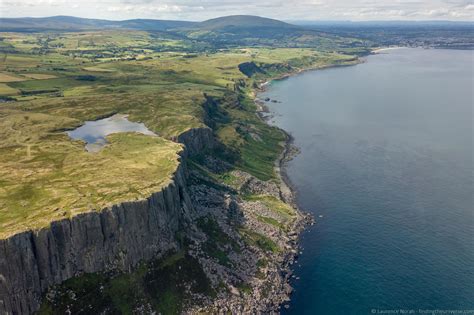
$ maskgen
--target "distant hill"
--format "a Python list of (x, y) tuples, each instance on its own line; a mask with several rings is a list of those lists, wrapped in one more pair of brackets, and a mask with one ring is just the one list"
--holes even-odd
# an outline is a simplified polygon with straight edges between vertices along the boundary
[(81, 18), (69, 16), (58, 16), (39, 18), (32, 18), (28, 17), (22, 18), (0, 18), (0, 31), (18, 31), (61, 30), (87, 30), (116, 29), (118, 28), (127, 29), (155, 31), (162, 31), (174, 29), (189, 29), (214, 30), (214, 31), (232, 28), (274, 28), (289, 29), (300, 28), (297, 26), (273, 19), (247, 15), (236, 15), (232, 16), (221, 17), (200, 22), (165, 20), (143, 19), (135, 19), (119, 21), (96, 19)]
[(278, 20), (256, 16), (246, 15), (235, 15), (231, 16), (228, 16), (211, 19), (206, 21), (195, 24), (194, 27), (204, 30), (215, 30), (232, 28), (236, 27), (243, 28), (282, 28), (286, 29), (295, 28), (299, 28), (298, 26), (292, 25)]
[(144, 19), (136, 19), (120, 21), (115, 21), (96, 19), (90, 19), (67, 16), (59, 16), (40, 18), (0, 18), (0, 31), (32, 32), (53, 31), (85, 31), (123, 29), (165, 32), (172, 36), (177, 36), (201, 43), (204, 47), (222, 48), (240, 46), (298, 47), (315, 47), (332, 50), (341, 44), (341, 40), (347, 45), (362, 46), (351, 38), (347, 40), (335, 35), (331, 35), (316, 30), (303, 27), (268, 18), (248, 15), (236, 15), (216, 18), (201, 22)]
[(256, 16), (246, 15), (234, 15), (217, 18), (194, 24), (190, 27), (179, 28), (174, 31), (189, 38), (210, 43), (217, 47), (242, 46), (259, 46), (282, 47), (315, 47), (332, 49), (340, 37), (333, 35), (324, 34), (316, 30), (310, 29), (273, 19)]
[(91, 19), (66, 16), (52, 16), (54, 17), (36, 18), (0, 18), (0, 31), (29, 31), (31, 32), (48, 30), (53, 31), (65, 31), (95, 30), (112, 29), (128, 29), (154, 31), (162, 31), (174, 28), (191, 27), (196, 22), (163, 20), (141, 19), (136, 19), (120, 21), (115, 21), (96, 19)]
[(134, 19), (128, 20), (118, 22), (121, 28), (125, 28), (141, 30), (152, 31), (164, 31), (173, 29), (186, 27), (190, 27), (196, 24), (196, 22), (185, 21), (165, 20), (141, 19)]

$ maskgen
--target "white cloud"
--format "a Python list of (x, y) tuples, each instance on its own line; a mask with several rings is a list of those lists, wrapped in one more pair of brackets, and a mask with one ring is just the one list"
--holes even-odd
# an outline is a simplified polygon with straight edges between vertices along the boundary
[(326, 20), (424, 20), (428, 19), (449, 20), (474, 20), (474, 0), (262, 0), (258, 1), (254, 0), (81, 0), (0, 0), (0, 17), (70, 15), (86, 17), (115, 19), (144, 18), (201, 20), (224, 15), (241, 14), (250, 14), (285, 19)]
[(181, 12), (183, 8), (177, 5), (169, 5), (165, 4), (163, 5), (127, 5), (111, 6), (107, 7), (107, 11), (112, 12), (124, 12), (133, 14), (140, 13), (144, 14), (155, 13), (160, 13)]
[(13, 0), (3, 0), (5, 1), (1, 1), (2, 5), (2, 6), (19, 7), (39, 7), (58, 6), (63, 5), (67, 3), (67, 1), (65, 0)]

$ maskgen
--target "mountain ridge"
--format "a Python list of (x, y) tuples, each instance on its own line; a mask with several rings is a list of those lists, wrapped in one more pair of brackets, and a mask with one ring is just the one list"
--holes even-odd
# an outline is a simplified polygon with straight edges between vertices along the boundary
[(236, 26), (242, 26), (250, 28), (253, 27), (264, 27), (287, 28), (299, 28), (298, 26), (287, 23), (279, 20), (263, 17), (251, 15), (230, 15), (211, 19), (200, 22), (195, 25), (202, 29), (216, 29), (229, 27)]
[(244, 27), (248, 28), (257, 27), (284, 28), (299, 28), (299, 26), (293, 25), (282, 21), (258, 16), (248, 15), (233, 15), (220, 17), (199, 22), (175, 20), (147, 19), (130, 19), (118, 21), (114, 20), (83, 18), (59, 15), (60, 16), (42, 17), (0, 18), (0, 30), (5, 31), (14, 31), (55, 30), (59, 31), (68, 30), (94, 30), (113, 29), (126, 29), (152, 31), (158, 31), (188, 28), (196, 28), (210, 30), (215, 30), (230, 27)]

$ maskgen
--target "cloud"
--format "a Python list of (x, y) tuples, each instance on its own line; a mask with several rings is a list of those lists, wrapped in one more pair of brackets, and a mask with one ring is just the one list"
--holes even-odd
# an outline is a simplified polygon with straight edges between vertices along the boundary
[(156, 13), (161, 13), (182, 12), (183, 8), (177, 5), (169, 5), (166, 4), (162, 5), (128, 5), (110, 6), (106, 8), (110, 12), (114, 12), (139, 13), (145, 14)]
[(3, 0), (2, 2), (1, 0), (2, 6), (19, 7), (39, 7), (58, 6), (66, 4), (66, 0), (25, 0), (21, 1), (15, 0)]
[(237, 14), (250, 14), (271, 17), (279, 19), (326, 20), (421, 20), (431, 19), (473, 20), (474, 0), (262, 0), (258, 1), (254, 0), (81, 0), (0, 0), (0, 15), (4, 17), (27, 16), (73, 15), (86, 17), (116, 19), (143, 18), (202, 20), (219, 16)]

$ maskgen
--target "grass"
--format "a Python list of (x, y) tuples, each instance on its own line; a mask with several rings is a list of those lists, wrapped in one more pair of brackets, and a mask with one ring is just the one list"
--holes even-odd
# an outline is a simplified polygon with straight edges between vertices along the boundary
[(50, 79), (56, 78), (56, 76), (48, 74), (30, 73), (27, 73), (23, 74), (23, 76), (29, 79), (41, 80)]
[(214, 296), (215, 292), (200, 265), (196, 259), (181, 251), (176, 253), (169, 253), (164, 258), (155, 260), (141, 265), (131, 273), (110, 275), (101, 273), (85, 274), (68, 280), (53, 289), (57, 292), (53, 298), (46, 299), (38, 313), (40, 315), (46, 315), (65, 314), (69, 312), (73, 314), (135, 314), (140, 306), (148, 304), (155, 311), (161, 314), (181, 314), (186, 301), (192, 292), (206, 296)]
[(280, 252), (281, 249), (279, 247), (275, 242), (268, 237), (266, 236), (246, 228), (241, 228), (239, 232), (243, 238), (247, 243), (251, 245), (256, 246), (263, 250), (263, 251), (275, 253)]
[(285, 226), (276, 219), (275, 219), (271, 217), (262, 216), (259, 215), (258, 217), (257, 215), (257, 219), (262, 222), (268, 224), (272, 225), (280, 229), (284, 230), (285, 228)]
[(239, 291), (247, 295), (250, 295), (252, 292), (252, 287), (248, 284), (244, 282), (242, 282), (236, 287), (240, 290)]
[(0, 72), (0, 82), (3, 83), (15, 82), (22, 81), (26, 80), (27, 79), (18, 76), (3, 72)]
[[(0, 177), (2, 181), (0, 185), (0, 237), (5, 237), (23, 229), (36, 229), (47, 226), (51, 221), (69, 217), (84, 212), (97, 210), (125, 201), (145, 198), (164, 187), (171, 178), (178, 165), (178, 156), (181, 146), (161, 138), (131, 133), (114, 134), (107, 138), (110, 144), (96, 154), (89, 153), (84, 150), (82, 142), (71, 142), (66, 135), (58, 132), (39, 134), (42, 140), (40, 145), (35, 139), (14, 129), (22, 124), (29, 124), (22, 121), (12, 123), (12, 116), (8, 116), (1, 129), (12, 128), (9, 138), (10, 142), (3, 146), (0, 158)], [(27, 120), (34, 123), (34, 119), (43, 119), (43, 122), (48, 122), (46, 118), (36, 116)], [(18, 120), (26, 120), (24, 115), (14, 117)]]
[[(280, 130), (268, 126), (256, 117), (251, 88), (258, 78), (248, 78), (237, 68), (240, 63), (252, 61), (266, 71), (266, 76), (278, 75), (288, 71), (289, 64), (299, 67), (313, 67), (347, 61), (350, 57), (338, 54), (298, 48), (271, 49), (267, 48), (242, 48), (201, 52), (202, 45), (166, 34), (119, 30), (98, 32), (41, 33), (1, 33), (5, 48), (0, 65), (0, 96), (4, 99), (17, 101), (0, 103), (0, 222), (0, 237), (6, 237), (22, 230), (45, 227), (52, 221), (87, 211), (93, 211), (118, 202), (143, 198), (165, 185), (178, 165), (178, 153), (182, 147), (171, 142), (188, 129), (211, 125), (223, 146), (215, 153), (232, 164), (234, 169), (242, 169), (263, 180), (275, 179), (274, 162), (281, 152), (285, 136)], [(150, 138), (134, 134), (114, 135), (109, 138), (110, 146), (96, 154), (84, 152), (84, 143), (71, 141), (62, 130), (76, 127), (87, 120), (94, 120), (114, 113), (128, 114), (131, 121), (142, 122), (161, 138)], [(232, 184), (236, 179), (221, 173), (215, 179)], [(214, 110), (206, 108), (207, 96), (217, 101)], [(214, 250), (215, 256), (223, 256)]]
[(289, 231), (289, 228), (296, 218), (297, 215), (296, 210), (276, 197), (268, 195), (247, 195), (242, 197), (248, 201), (257, 202), (263, 205), (267, 208), (268, 212), (263, 214), (256, 214), (256, 219), (261, 222), (275, 227), (283, 231)]
[(0, 83), (0, 96), (8, 96), (17, 95), (19, 92), (19, 90), (11, 87), (6, 84), (2, 83)]
[[(221, 182), (236, 188), (242, 183), (231, 171), (238, 169), (245, 171), (262, 180), (278, 180), (274, 170), (275, 161), (281, 153), (286, 136), (281, 130), (269, 126), (256, 117), (253, 89), (260, 81), (303, 69), (354, 63), (354, 57), (312, 48), (281, 48), (245, 47), (218, 49), (211, 42), (188, 40), (181, 35), (138, 31), (111, 30), (87, 32), (0, 33), (0, 195), (0, 239), (25, 230), (47, 227), (51, 221), (67, 218), (83, 212), (96, 211), (116, 203), (145, 198), (167, 185), (180, 163), (179, 156), (182, 146), (174, 142), (180, 134), (192, 128), (211, 127), (220, 143), (217, 149), (207, 152), (226, 161), (231, 169), (215, 173), (201, 165), (198, 157), (189, 158), (189, 166), (211, 177), (206, 185), (229, 191)], [(148, 305), (159, 314), (181, 314), (186, 307), (200, 302), (191, 299), (190, 291), (213, 298), (216, 294), (198, 261), (182, 251), (142, 265), (131, 273), (85, 274), (68, 280), (57, 287), (57, 294), (42, 304), (39, 314), (133, 314), (139, 305)], [(94, 120), (116, 113), (127, 114), (129, 120), (143, 123), (159, 137), (151, 137), (133, 133), (122, 133), (109, 136), (107, 146), (95, 154), (86, 152), (82, 141), (72, 141), (63, 131), (77, 127), (87, 120)], [(233, 268), (229, 253), (241, 251), (239, 244), (226, 234), (213, 218), (203, 217), (197, 221), (198, 228), (208, 236), (201, 249), (221, 265)], [(295, 219), (295, 210), (273, 196), (244, 196), (247, 200), (262, 203), (269, 212), (257, 217), (261, 222), (284, 229)], [(239, 232), (245, 242), (270, 254), (282, 251), (272, 239), (248, 228), (241, 228)], [(251, 62), (260, 70), (249, 78), (238, 69), (240, 64)], [(251, 287), (243, 281), (238, 288), (245, 294), (251, 294)], [(318, 37), (305, 42), (316, 41), (326, 48), (328, 43)], [(259, 271), (267, 266), (268, 260), (258, 260)], [(175, 237), (183, 243), (187, 242), (182, 231)]]
[(262, 203), (268, 208), (287, 219), (297, 216), (295, 210), (290, 206), (279, 199), (273, 196), (265, 195), (248, 195), (243, 198), (249, 201), (257, 201)]
[(90, 72), (113, 72), (116, 70), (99, 67), (96, 67), (92, 66), (94, 67), (86, 67), (82, 69)]

